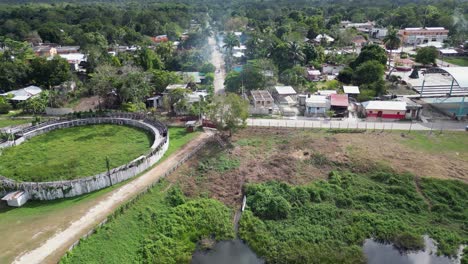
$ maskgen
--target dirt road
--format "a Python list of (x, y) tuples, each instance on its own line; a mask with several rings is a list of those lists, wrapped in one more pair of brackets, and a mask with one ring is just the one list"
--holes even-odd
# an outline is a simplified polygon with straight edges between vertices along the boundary
[(210, 137), (211, 132), (205, 132), (193, 140), (174, 154), (152, 169), (141, 176), (119, 188), (114, 191), (105, 199), (94, 206), (79, 219), (71, 223), (68, 227), (54, 235), (43, 244), (37, 248), (19, 256), (15, 259), (14, 263), (25, 263), (29, 264), (38, 263), (57, 263), (71, 245), (81, 237), (92, 229), (121, 205), (142, 191), (148, 186), (160, 179), (166, 171), (171, 168), (188, 153), (195, 149), (197, 146)]
[(209, 37), (208, 42), (210, 46), (211, 46), (213, 51), (212, 52), (211, 62), (216, 68), (214, 82), (214, 90), (216, 94), (224, 94), (224, 84), (225, 74), (224, 62), (223, 57), (221, 53), (218, 49), (214, 37)]

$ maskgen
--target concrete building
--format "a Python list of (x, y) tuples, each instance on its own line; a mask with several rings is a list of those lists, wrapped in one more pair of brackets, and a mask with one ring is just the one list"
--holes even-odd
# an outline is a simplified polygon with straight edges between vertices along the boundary
[(331, 94), (330, 97), (330, 109), (334, 111), (335, 112), (335, 116), (342, 116), (340, 117), (346, 116), (348, 109), (349, 102), (348, 99), (348, 95), (346, 94)]
[(255, 108), (272, 108), (274, 103), (273, 97), (271, 95), (268, 91), (264, 90), (252, 90), (251, 93), (252, 98), (252, 102)]
[(382, 120), (391, 121), (405, 119), (407, 107), (406, 109), (406, 102), (398, 101), (367, 101), (362, 103), (362, 107), (361, 112), (367, 119), (372, 120)]
[(327, 110), (330, 109), (330, 102), (327, 97), (328, 96), (316, 95), (309, 95), (306, 99), (306, 104), (305, 115), (308, 116), (323, 116), (325, 115)]
[(295, 103), (297, 98), (297, 94), (293, 87), (291, 86), (275, 86), (274, 89), (274, 95), (277, 101), (281, 104), (287, 104), (291, 105)]
[(429, 27), (423, 28), (417, 27), (419, 28), (406, 28), (399, 31), (399, 35), (401, 39), (404, 44), (415, 45), (424, 44), (430, 42), (444, 42), (448, 37), (449, 30), (448, 30), (443, 27)]

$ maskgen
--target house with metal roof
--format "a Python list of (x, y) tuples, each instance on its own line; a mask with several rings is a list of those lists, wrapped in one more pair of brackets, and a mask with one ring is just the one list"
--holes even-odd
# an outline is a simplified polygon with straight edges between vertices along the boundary
[(330, 102), (327, 96), (319, 95), (310, 95), (306, 98), (306, 102), (305, 116), (323, 116), (327, 113), (325, 112), (330, 109)]
[(361, 104), (362, 106), (361, 112), (367, 119), (374, 120), (385, 120), (389, 121), (405, 119), (407, 107), (407, 103), (402, 101), (366, 101)]
[(336, 116), (344, 116), (347, 114), (349, 102), (347, 94), (331, 94), (330, 97), (330, 109), (334, 111)]
[(1, 96), (14, 96), (8, 100), (19, 102), (24, 101), (25, 101), (38, 95), (42, 92), (42, 89), (36, 86), (29, 86), (21, 89), (15, 90), (14, 90), (1, 94), (0, 95)]

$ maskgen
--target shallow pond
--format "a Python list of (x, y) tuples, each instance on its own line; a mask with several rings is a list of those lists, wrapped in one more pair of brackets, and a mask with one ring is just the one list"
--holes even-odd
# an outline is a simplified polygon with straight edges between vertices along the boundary
[(212, 250), (204, 251), (199, 251), (195, 252), (192, 258), (192, 264), (256, 264), (262, 264), (265, 262), (256, 255), (247, 245), (240, 240), (236, 239), (237, 240), (223, 241), (216, 243)]
[(401, 253), (391, 244), (383, 244), (371, 239), (366, 239), (363, 248), (364, 253), (366, 256), (369, 264), (396, 264), (394, 263), (403, 264), (445, 264), (460, 263), (459, 259), (453, 259), (446, 257), (436, 255), (437, 247), (432, 239), (424, 235), (425, 249), (424, 251)]

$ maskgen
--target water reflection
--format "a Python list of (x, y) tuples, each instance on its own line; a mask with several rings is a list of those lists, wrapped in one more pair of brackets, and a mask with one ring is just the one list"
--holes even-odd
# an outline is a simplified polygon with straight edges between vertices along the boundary
[(415, 252), (401, 253), (390, 244), (383, 244), (371, 239), (367, 239), (364, 244), (363, 249), (368, 261), (367, 264), (396, 264), (394, 263), (403, 264), (453, 264), (461, 262), (457, 259), (452, 259), (448, 257), (440, 256), (436, 255), (437, 248), (433, 240), (426, 236), (424, 236), (425, 250)]
[(264, 262), (262, 259), (258, 258), (254, 252), (244, 243), (241, 240), (237, 239), (235, 240), (218, 242), (211, 250), (202, 252), (198, 251), (193, 255), (191, 264), (263, 264)]

